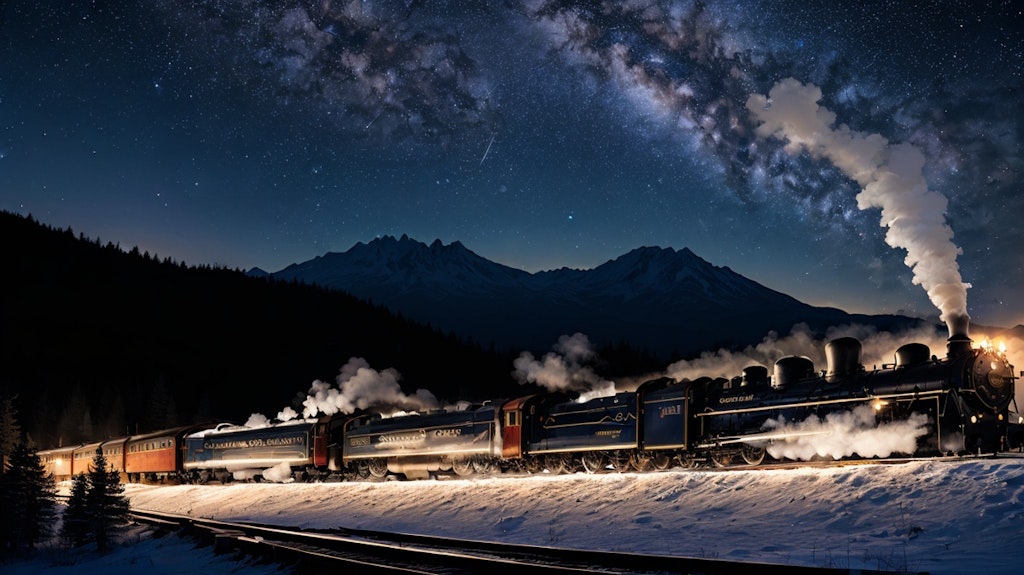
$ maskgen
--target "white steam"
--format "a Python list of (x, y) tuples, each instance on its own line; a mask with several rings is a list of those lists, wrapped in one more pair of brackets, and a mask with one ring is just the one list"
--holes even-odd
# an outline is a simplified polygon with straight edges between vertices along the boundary
[(815, 158), (825, 157), (862, 187), (857, 199), (859, 209), (882, 208), (881, 225), (887, 228), (886, 243), (907, 250), (905, 264), (913, 270), (913, 282), (923, 287), (947, 324), (967, 317), (966, 290), (971, 286), (962, 281), (956, 259), (961, 250), (952, 242), (953, 232), (945, 221), (946, 197), (929, 190), (922, 171), (925, 159), (920, 150), (909, 144), (892, 144), (881, 135), (858, 132), (843, 124), (834, 129), (836, 115), (818, 104), (823, 92), (816, 86), (789, 78), (776, 83), (767, 96), (757, 94), (749, 96), (746, 106), (755, 119), (761, 122), (755, 132), (762, 137), (774, 136), (787, 142), (786, 151), (794, 155), (805, 149)]
[(826, 342), (842, 337), (853, 337), (862, 342), (861, 363), (868, 369), (894, 363), (896, 350), (905, 343), (916, 342), (928, 345), (934, 355), (945, 355), (946, 337), (938, 330), (931, 326), (895, 333), (879, 332), (873, 327), (856, 324), (833, 327), (826, 331), (823, 338), (817, 339), (806, 324), (797, 324), (789, 335), (780, 337), (773, 331), (759, 343), (737, 351), (721, 349), (716, 352), (705, 352), (698, 358), (676, 362), (667, 367), (666, 374), (678, 381), (696, 379), (703, 376), (731, 378), (740, 374), (744, 368), (753, 365), (761, 365), (771, 369), (775, 361), (785, 356), (800, 355), (809, 357), (819, 371), (826, 368), (824, 349)]
[(264, 470), (260, 473), (264, 480), (279, 483), (290, 483), (294, 481), (291, 468), (289, 462), (283, 462), (275, 466)]
[(875, 413), (870, 405), (857, 406), (853, 411), (833, 412), (821, 419), (813, 415), (803, 421), (790, 423), (783, 420), (768, 420), (763, 428), (777, 434), (793, 434), (788, 439), (776, 440), (767, 446), (768, 454), (778, 459), (805, 460), (827, 456), (836, 459), (856, 455), (866, 458), (878, 457), (885, 458), (895, 454), (913, 454), (917, 445), (917, 438), (926, 434), (928, 421), (924, 414), (912, 413), (907, 419), (881, 423), (876, 422)]
[(262, 414), (258, 413), (252, 413), (246, 422), (242, 427), (249, 428), (260, 428), (269, 426), (270, 422), (266, 416)]
[(538, 361), (530, 352), (522, 352), (514, 362), (514, 375), (521, 384), (534, 383), (552, 392), (576, 392), (580, 394), (579, 401), (583, 402), (594, 398), (615, 395), (615, 384), (597, 375), (588, 363), (596, 360), (597, 356), (593, 350), (588, 337), (580, 332), (570, 336), (564, 334), (553, 348), (554, 352), (548, 353)]
[(440, 407), (437, 398), (427, 390), (419, 389), (412, 395), (408, 395), (403, 392), (398, 382), (401, 376), (396, 370), (388, 368), (382, 371), (373, 370), (364, 359), (353, 357), (345, 364), (336, 378), (336, 387), (319, 380), (313, 382), (306, 398), (302, 403), (304, 417), (314, 417), (320, 414), (331, 415), (337, 413), (352, 413), (357, 410), (372, 409), (387, 412), (398, 410), (411, 411), (423, 411)]

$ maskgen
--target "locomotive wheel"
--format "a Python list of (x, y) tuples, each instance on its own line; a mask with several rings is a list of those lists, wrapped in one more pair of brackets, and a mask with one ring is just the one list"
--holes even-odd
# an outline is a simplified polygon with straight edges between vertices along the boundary
[(475, 472), (481, 474), (488, 474), (494, 471), (495, 466), (493, 462), (489, 459), (475, 459), (472, 461), (472, 465)]
[(370, 477), (369, 466), (365, 460), (360, 460), (355, 464), (356, 476), (362, 479), (366, 479)]
[(522, 466), (524, 471), (531, 474), (537, 474), (543, 471), (544, 465), (541, 460), (535, 457), (531, 457), (524, 460)]
[(673, 457), (669, 454), (659, 452), (655, 454), (652, 460), (652, 464), (655, 469), (661, 471), (669, 469), (672, 465)]
[(571, 468), (563, 456), (557, 455), (548, 455), (545, 459), (545, 466), (551, 474), (555, 475), (564, 473)]
[(451, 461), (453, 471), (459, 476), (468, 476), (474, 474), (474, 470), (471, 460), (459, 459)]
[(585, 471), (591, 474), (598, 473), (604, 470), (605, 464), (605, 458), (602, 453), (595, 452), (590, 453), (586, 453), (581, 456), (581, 462)]
[(740, 454), (745, 462), (750, 465), (758, 465), (762, 463), (766, 456), (766, 449), (762, 447), (749, 446), (745, 445), (741, 448)]
[(630, 458), (628, 454), (622, 451), (615, 451), (609, 456), (609, 461), (614, 470), (620, 473), (627, 472), (630, 470), (631, 466)]
[(651, 456), (643, 453), (634, 453), (631, 457), (631, 463), (634, 469), (639, 472), (645, 472), (650, 471), (653, 467)]
[(367, 463), (368, 472), (370, 476), (379, 479), (386, 477), (388, 472), (386, 459), (375, 458), (377, 459), (370, 459)]
[(731, 465), (735, 455), (733, 452), (725, 451), (713, 451), (711, 454), (711, 459), (715, 467), (727, 467)]

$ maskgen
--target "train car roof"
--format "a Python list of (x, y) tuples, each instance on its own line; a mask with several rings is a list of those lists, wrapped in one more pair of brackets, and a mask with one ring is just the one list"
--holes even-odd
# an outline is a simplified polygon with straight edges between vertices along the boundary
[(98, 441), (94, 442), (81, 444), (73, 449), (73, 451), (78, 451), (89, 450), (94, 451), (98, 448), (101, 447), (104, 442), (102, 441)]
[(502, 410), (512, 410), (521, 409), (527, 402), (533, 398), (538, 397), (538, 395), (530, 395), (512, 399), (507, 401), (501, 406)]
[(213, 428), (223, 423), (209, 422), (207, 423), (197, 424), (182, 426), (160, 430), (143, 434), (134, 435), (127, 439), (134, 444), (134, 442), (143, 441), (159, 437), (173, 436), (177, 437), (181, 435)]
[(303, 425), (311, 426), (316, 424), (321, 420), (318, 418), (310, 418), (308, 419), (295, 419), (283, 422), (255, 427), (249, 427), (230, 424), (219, 424), (211, 428), (200, 429), (193, 433), (188, 433), (186, 437), (193, 438), (199, 438), (212, 435), (216, 435), (240, 433), (253, 433), (262, 431), (271, 430)]
[(70, 452), (74, 450), (81, 445), (76, 445), (74, 446), (67, 446), (47, 449), (45, 450), (37, 450), (35, 454), (39, 455), (55, 453), (63, 453)]

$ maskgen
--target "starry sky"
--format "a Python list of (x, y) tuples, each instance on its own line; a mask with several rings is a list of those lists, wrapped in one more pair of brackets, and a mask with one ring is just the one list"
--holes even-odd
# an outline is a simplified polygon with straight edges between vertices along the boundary
[(181, 261), (271, 271), (386, 234), (461, 243), (486, 258), (527, 271), (598, 265), (640, 246), (688, 247), (702, 257), (811, 304), (837, 306), (852, 312), (939, 316), (904, 262), (906, 251), (886, 245), (879, 208), (858, 208), (859, 184), (821, 155), (789, 150), (782, 139), (759, 136), (747, 102), (787, 78), (821, 89), (820, 105), (852, 130), (920, 149), (927, 188), (948, 200), (943, 216), (961, 253), (957, 260), (974, 322), (1008, 326), (1024, 323), (1024, 190), (1020, 189), (1024, 130), (1024, 5), (1018, 2), (936, 1), (567, 1), (149, 0), (44, 2), (7, 0), (0, 5), (0, 209), (33, 216), (44, 223)]

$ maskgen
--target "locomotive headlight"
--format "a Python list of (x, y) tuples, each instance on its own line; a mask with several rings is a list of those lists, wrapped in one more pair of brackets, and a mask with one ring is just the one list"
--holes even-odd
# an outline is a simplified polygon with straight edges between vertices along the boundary
[(1017, 422), (1019, 424), (1024, 424), (1024, 416), (1020, 416), (1019, 414)]
[(884, 406), (889, 403), (881, 399), (877, 399), (871, 403), (874, 411), (879, 412), (883, 409)]
[(979, 419), (978, 416), (974, 415), (972, 415), (970, 419), (970, 420), (972, 424), (977, 423), (978, 419)]
[(1000, 421), (1002, 421), (1004, 418), (1002, 413), (1001, 413), (997, 415), (997, 419)]

